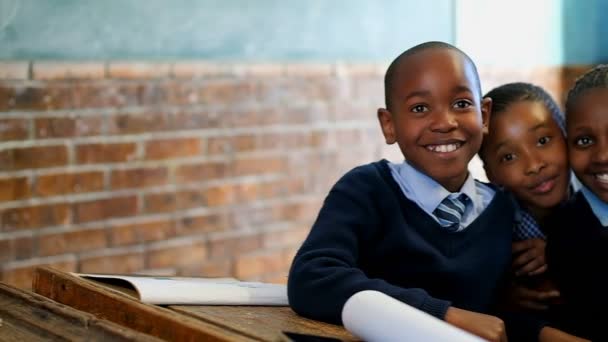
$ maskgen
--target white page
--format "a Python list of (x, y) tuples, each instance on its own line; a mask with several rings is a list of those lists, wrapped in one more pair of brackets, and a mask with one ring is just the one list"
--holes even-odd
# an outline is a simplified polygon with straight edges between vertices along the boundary
[(149, 304), (174, 305), (184, 304), (199, 305), (259, 305), (284, 306), (288, 305), (286, 285), (255, 282), (245, 282), (236, 280), (232, 278), (206, 278), (184, 277), (140, 276), (107, 275), (97, 274), (81, 274), (75, 273), (75, 275), (100, 281), (104, 279), (120, 279), (129, 282), (137, 291), (141, 301)]
[(347, 300), (342, 311), (343, 324), (347, 330), (365, 341), (439, 341), (464, 342), (484, 342), (481, 338), (453, 326), (428, 314), (378, 291), (365, 290), (357, 293)]

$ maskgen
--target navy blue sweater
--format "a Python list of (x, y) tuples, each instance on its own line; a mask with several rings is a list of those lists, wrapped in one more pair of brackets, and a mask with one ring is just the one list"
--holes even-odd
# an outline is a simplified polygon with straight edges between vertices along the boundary
[(548, 268), (551, 276), (555, 279), (564, 302), (563, 308), (559, 311), (557, 325), (568, 332), (597, 341), (608, 341), (608, 331), (605, 326), (608, 322), (608, 274), (606, 266), (608, 259), (608, 228), (602, 226), (581, 192), (579, 192), (555, 215), (550, 219), (551, 229), (548, 234), (546, 250)]
[(499, 191), (482, 214), (463, 231), (455, 233), (446, 232), (436, 221), (405, 196), (391, 175), (387, 162), (384, 160), (355, 168), (342, 177), (330, 191), (307, 238), (294, 258), (288, 281), (288, 297), (291, 308), (302, 316), (333, 323), (341, 324), (341, 311), (348, 297), (362, 290), (377, 290), (441, 319), (450, 305), (472, 311), (489, 313), (496, 299), (499, 286), (508, 272), (511, 256), (511, 242), (513, 222), (513, 208), (506, 195)]

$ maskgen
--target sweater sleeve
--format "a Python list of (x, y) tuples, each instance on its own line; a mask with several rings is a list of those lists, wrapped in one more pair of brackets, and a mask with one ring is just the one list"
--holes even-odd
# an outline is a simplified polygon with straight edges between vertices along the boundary
[(359, 266), (361, 246), (369, 242), (375, 230), (380, 229), (381, 219), (379, 204), (383, 196), (378, 190), (373, 179), (360, 170), (356, 169), (346, 175), (335, 185), (326, 198), (317, 218), (307, 238), (295, 257), (290, 270), (288, 281), (288, 296), (290, 305), (294, 311), (303, 316), (341, 325), (341, 311), (347, 299), (355, 293), (365, 290), (377, 290), (443, 320), (447, 310), (450, 305), (449, 301), (431, 297), (423, 288), (402, 288), (391, 284), (381, 279), (368, 278)]

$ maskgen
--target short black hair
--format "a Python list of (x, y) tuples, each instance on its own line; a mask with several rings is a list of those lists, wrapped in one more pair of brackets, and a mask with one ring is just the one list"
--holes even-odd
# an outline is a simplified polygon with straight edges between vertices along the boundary
[(569, 90), (566, 101), (566, 120), (568, 115), (572, 110), (579, 97), (588, 90), (599, 88), (608, 88), (608, 64), (601, 64), (589, 70), (577, 79), (573, 87)]
[[(512, 104), (522, 101), (538, 102), (543, 104), (559, 127), (565, 137), (565, 124), (564, 115), (555, 101), (548, 92), (541, 87), (530, 83), (520, 82), (515, 82), (502, 85), (493, 89), (483, 96), (492, 99), (492, 108), (490, 116), (490, 120), (498, 114), (502, 113)], [(480, 158), (485, 162), (485, 155), (486, 139), (483, 139), (479, 154)], [(490, 127), (491, 130), (491, 122)]]
[(462, 55), (472, 66), (475, 74), (475, 82), (481, 96), (481, 84), (476, 66), (472, 59), (464, 52), (451, 44), (439, 41), (430, 41), (415, 46), (405, 51), (393, 60), (386, 71), (384, 79), (385, 97), (385, 102), (386, 108), (390, 111), (392, 106), (391, 93), (393, 86), (395, 76), (399, 66), (406, 58), (420, 52), (431, 49), (447, 49), (456, 51)]

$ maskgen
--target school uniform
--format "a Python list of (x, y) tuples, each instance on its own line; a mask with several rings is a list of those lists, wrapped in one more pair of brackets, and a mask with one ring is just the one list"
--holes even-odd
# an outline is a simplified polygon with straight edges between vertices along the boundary
[(564, 302), (564, 309), (560, 312), (561, 316), (557, 322), (560, 328), (576, 335), (599, 341), (608, 341), (608, 330), (604, 327), (608, 319), (608, 270), (605, 265), (608, 260), (608, 205), (600, 200), (595, 194), (583, 186), (581, 190), (549, 220), (552, 228), (548, 235), (546, 251), (550, 274), (557, 284)]
[[(451, 194), (432, 179), (418, 171), (406, 162), (401, 164), (392, 164), (384, 160), (355, 168), (342, 177), (330, 191), (308, 236), (294, 258), (288, 281), (288, 297), (292, 309), (302, 316), (333, 323), (340, 324), (342, 307), (349, 297), (362, 290), (377, 290), (438, 318), (443, 319), (449, 306), (484, 313), (491, 313), (501, 285), (505, 280), (511, 263), (511, 237), (513, 226), (513, 207), (508, 197), (494, 187), (468, 178), (459, 194)], [(465, 208), (460, 223), (447, 229), (435, 214), (445, 195), (464, 198)]]

